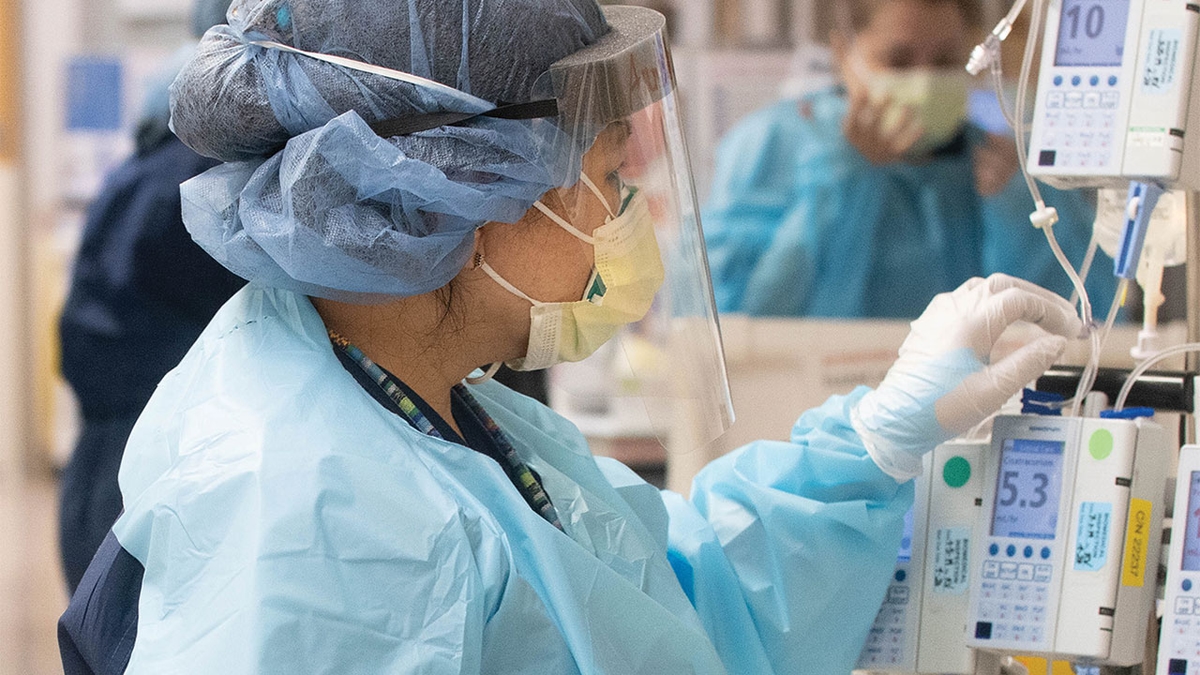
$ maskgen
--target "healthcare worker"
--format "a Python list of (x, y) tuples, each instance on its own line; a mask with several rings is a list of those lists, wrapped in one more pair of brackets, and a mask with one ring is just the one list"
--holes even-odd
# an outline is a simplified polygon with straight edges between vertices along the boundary
[[(820, 673), (849, 673), (885, 591), (923, 452), (975, 425), (1051, 363), (1082, 326), (1062, 299), (1011, 277), (976, 279), (932, 302), (882, 386), (835, 399), (801, 416), (789, 441), (755, 443), (715, 462), (697, 477), (690, 499), (653, 488), (615, 460), (592, 457), (579, 430), (547, 408), (486, 378), (498, 361), (529, 371), (585, 357), (618, 333), (665, 339), (662, 353), (685, 402), (710, 401), (696, 416), (729, 424), (729, 400), (661, 14), (640, 7), (598, 7), (593, 0), (409, 0), (238, 0), (173, 86), (173, 127), (186, 143), (227, 163), (183, 185), (184, 220), (198, 243), (251, 284), (224, 306), (177, 369), (163, 380), (132, 434), (120, 475), (125, 507), (59, 625), (66, 673)], [(991, 345), (1016, 320), (1046, 329), (1013, 354), (992, 364)]]
[[(719, 147), (711, 196), (703, 216), (719, 310), (757, 315), (844, 318), (915, 318), (935, 294), (949, 291), (971, 276), (1001, 272), (1022, 276), (1066, 295), (1072, 290), (1067, 275), (1058, 267), (1041, 232), (1029, 225), (1032, 202), (1017, 171), (1015, 145), (966, 123), (969, 79), (964, 69), (981, 6), (977, 0), (837, 0), (838, 29), (831, 36), (834, 59), (843, 84), (779, 102), (748, 116), (728, 134)], [(1089, 241), (1094, 210), (1082, 194), (1047, 190), (1047, 202), (1058, 208), (1063, 219), (1055, 231), (1069, 257), (1079, 265)], [(1096, 274), (1092, 294), (1111, 298), (1116, 286), (1110, 275)]]
[[(194, 152), (171, 134), (168, 87), (192, 51), (182, 48), (151, 83), (137, 128), (135, 152), (106, 178), (103, 188), (90, 207), (72, 277), (70, 291), (60, 321), (63, 374), (79, 400), (83, 423), (79, 440), (61, 477), (58, 542), (68, 590), (74, 591), (93, 556), (123, 508), (116, 475), (131, 428), (162, 377), (177, 364), (222, 304), (246, 283), (220, 265), (191, 240), (180, 218), (180, 183), (219, 164)], [(193, 31), (197, 40), (210, 26), (222, 23), (230, 0), (202, 0), (193, 6)]]

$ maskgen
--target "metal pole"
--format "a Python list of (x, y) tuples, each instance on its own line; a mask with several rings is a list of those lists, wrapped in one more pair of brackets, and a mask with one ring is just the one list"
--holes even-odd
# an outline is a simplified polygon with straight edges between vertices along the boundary
[[(1200, 192), (1189, 191), (1186, 198), (1187, 218), (1187, 265), (1186, 269), (1187, 281), (1186, 297), (1188, 342), (1200, 342)], [(1183, 441), (1189, 444), (1196, 443), (1195, 412), (1185, 424)], [(1200, 374), (1200, 354), (1189, 354), (1186, 358), (1186, 370), (1190, 372)]]

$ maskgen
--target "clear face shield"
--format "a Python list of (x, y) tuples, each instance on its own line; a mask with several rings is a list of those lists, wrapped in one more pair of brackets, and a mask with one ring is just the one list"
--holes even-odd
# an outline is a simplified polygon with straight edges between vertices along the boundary
[[(576, 351), (584, 361), (555, 368), (550, 375), (556, 401), (603, 418), (614, 435), (634, 432), (657, 438), (664, 447), (690, 449), (701, 447), (724, 433), (734, 421), (724, 355), (687, 149), (683, 135), (672, 65), (664, 34), (665, 19), (655, 11), (633, 7), (605, 7), (605, 13), (612, 30), (597, 43), (555, 64), (539, 83), (537, 92), (558, 101), (557, 125), (565, 137), (569, 166), (579, 167), (582, 177), (560, 216), (569, 223), (585, 223), (602, 195), (607, 205), (603, 225), (594, 231), (615, 242), (597, 241), (595, 272), (609, 291), (598, 301), (614, 304), (612, 318), (622, 320), (611, 340)], [(584, 290), (586, 301), (594, 291), (594, 278)], [(615, 223), (621, 231), (608, 232)]]
[[(557, 62), (534, 84), (531, 102), (494, 104), (430, 79), (339, 56), (306, 51), (272, 41), (253, 40), (248, 44), (288, 55), (297, 55), (398, 82), (397, 88), (416, 93), (434, 112), (366, 122), (374, 137), (397, 140), (454, 137), (458, 154), (469, 157), (472, 144), (479, 144), (481, 160), (454, 168), (451, 181), (470, 182), (476, 194), (497, 194), (483, 208), (491, 219), (511, 224), (525, 215), (524, 191), (540, 189), (536, 209), (592, 250), (594, 266), (573, 302), (546, 302), (505, 279), (484, 260), (476, 261), (499, 284), (530, 303), (531, 335), (526, 356), (509, 364), (519, 370), (540, 370), (556, 364), (583, 363), (552, 373), (552, 383), (569, 398), (606, 401), (609, 408), (627, 412), (608, 424), (615, 432), (657, 438), (664, 447), (697, 448), (715, 439), (732, 425), (733, 414), (717, 317), (662, 15), (646, 8), (612, 6), (602, 9), (611, 30), (593, 44)], [(370, 268), (363, 274), (349, 275), (342, 264), (335, 284), (312, 278), (308, 267), (292, 265), (291, 277), (305, 282), (303, 293), (363, 302), (414, 292)], [(373, 239), (373, 259), (390, 260), (388, 242), (404, 254), (418, 237), (397, 237), (390, 226)], [(415, 199), (413, 209), (455, 216), (474, 227), (465, 205)], [(442, 256), (445, 270), (461, 270), (471, 232), (454, 231), (454, 254)], [(327, 258), (346, 257), (323, 236), (314, 245)], [(504, 175), (511, 190), (490, 177)], [(304, 157), (324, 157), (320, 151), (310, 151)]]

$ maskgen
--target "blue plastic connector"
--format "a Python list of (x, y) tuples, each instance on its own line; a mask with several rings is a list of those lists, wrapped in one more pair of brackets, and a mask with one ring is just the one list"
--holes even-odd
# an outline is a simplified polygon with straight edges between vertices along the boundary
[(1140, 418), (1153, 418), (1155, 414), (1154, 408), (1140, 407), (1135, 408), (1126, 408), (1120, 411), (1116, 411), (1110, 410), (1101, 412), (1100, 417), (1103, 419), (1126, 420), (1132, 420)]
[(1022, 393), (1022, 414), (1033, 414), (1047, 416), (1061, 416), (1063, 405), (1065, 400), (1061, 395), (1049, 392), (1043, 392), (1026, 388)]
[(1117, 278), (1135, 281), (1140, 259), (1153, 212), (1164, 191), (1162, 187), (1152, 183), (1132, 182), (1130, 187), (1127, 205), (1126, 223), (1122, 233), (1120, 248), (1114, 262), (1114, 273)]

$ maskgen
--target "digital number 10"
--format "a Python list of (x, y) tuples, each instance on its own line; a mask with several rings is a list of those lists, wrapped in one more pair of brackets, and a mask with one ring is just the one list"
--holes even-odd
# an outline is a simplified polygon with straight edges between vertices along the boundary
[(1064, 12), (1064, 16), (1071, 21), (1070, 39), (1078, 39), (1081, 19), (1083, 19), (1085, 33), (1089, 39), (1096, 39), (1102, 34), (1105, 23), (1105, 11), (1103, 5), (1095, 4), (1090, 7), (1084, 17), (1082, 4), (1077, 4)]

